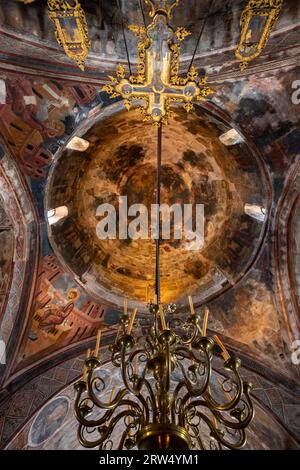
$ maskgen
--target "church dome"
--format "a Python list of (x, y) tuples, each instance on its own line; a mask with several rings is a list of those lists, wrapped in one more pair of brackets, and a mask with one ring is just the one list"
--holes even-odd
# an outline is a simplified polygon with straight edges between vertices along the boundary
[[(204, 242), (200, 247), (184, 235), (182, 239), (174, 238), (174, 220), (171, 219), (171, 239), (161, 241), (161, 294), (163, 302), (176, 302), (179, 308), (187, 305), (186, 294), (191, 294), (197, 304), (235, 284), (247, 271), (259, 249), (264, 232), (264, 221), (267, 202), (267, 186), (257, 158), (249, 148), (241, 135), (215, 116), (201, 108), (189, 115), (178, 107), (175, 119), (163, 129), (162, 186), (162, 202), (169, 205), (178, 204), (184, 209), (184, 204), (192, 204), (195, 208), (197, 204), (204, 204)], [(125, 295), (142, 309), (147, 297), (154, 298), (155, 268), (155, 239), (119, 239), (117, 230), (115, 239), (100, 239), (96, 229), (102, 217), (97, 216), (97, 208), (103, 204), (111, 204), (116, 210), (116, 221), (119, 228), (119, 209), (120, 197), (127, 197), (128, 208), (134, 204), (142, 204), (148, 209), (150, 226), (151, 204), (155, 204), (156, 160), (156, 129), (141, 122), (139, 111), (120, 111), (105, 119), (99, 118), (83, 136), (91, 145), (83, 152), (66, 150), (59, 158), (52, 172), (47, 193), (47, 210), (67, 207), (67, 214), (54, 224), (49, 225), (50, 239), (54, 249), (62, 262), (91, 295), (114, 306), (121, 306)], [(249, 212), (249, 207), (259, 208), (260, 218)], [(135, 218), (129, 217), (128, 224)]]

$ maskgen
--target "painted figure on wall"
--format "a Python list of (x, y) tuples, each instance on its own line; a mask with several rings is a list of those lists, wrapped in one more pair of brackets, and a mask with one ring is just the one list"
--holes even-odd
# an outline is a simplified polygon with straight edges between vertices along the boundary
[(16, 78), (10, 78), (6, 83), (7, 96), (6, 97), (6, 104), (9, 104), (14, 114), (18, 116), (28, 125), (32, 128), (38, 130), (42, 135), (45, 138), (51, 137), (56, 134), (56, 130), (49, 127), (38, 118), (38, 111), (37, 100), (32, 88), (32, 84), (29, 80)]
[(12, 272), (12, 268), (14, 249), (14, 244), (13, 229), (10, 220), (7, 215), (4, 209), (5, 204), (0, 195), (0, 316), (6, 298), (10, 279)]
[(57, 325), (63, 325), (67, 319), (74, 309), (76, 300), (78, 300), (80, 296), (80, 293), (77, 289), (73, 288), (68, 291), (67, 296), (67, 302), (63, 305), (58, 305), (51, 303), (49, 305), (50, 299), (43, 307), (38, 309), (35, 314), (34, 319), (38, 324), (38, 328), (48, 333), (55, 333)]
[(63, 397), (58, 397), (46, 405), (40, 412), (37, 416), (32, 425), (30, 435), (30, 444), (35, 447), (40, 445), (51, 437), (61, 426), (63, 422), (67, 415), (69, 408), (69, 402), (67, 398)]

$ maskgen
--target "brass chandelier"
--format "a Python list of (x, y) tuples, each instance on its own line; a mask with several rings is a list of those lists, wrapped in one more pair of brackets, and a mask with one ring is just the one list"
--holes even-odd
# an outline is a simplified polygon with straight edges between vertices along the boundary
[[(114, 343), (110, 348), (112, 365), (120, 370), (123, 384), (118, 391), (106, 390), (106, 383), (99, 374), (102, 363), (98, 352), (99, 338), (93, 356), (88, 352), (82, 380), (76, 383), (75, 415), (79, 423), (78, 436), (81, 445), (87, 448), (97, 447), (101, 450), (137, 448), (141, 450), (180, 450), (199, 449), (203, 450), (240, 449), (246, 442), (246, 430), (254, 415), (253, 405), (250, 396), (251, 384), (243, 381), (239, 375), (240, 360), (230, 356), (218, 337), (211, 338), (206, 335), (207, 309), (204, 320), (204, 326), (200, 328), (199, 319), (195, 312), (185, 320), (166, 321), (165, 314), (174, 314), (174, 306), (163, 306), (158, 302), (150, 304), (149, 309), (153, 319), (153, 325), (147, 335), (136, 337), (132, 334), (135, 312), (130, 316), (125, 312), (121, 319), (120, 330)], [(214, 343), (221, 347), (224, 364), (224, 371), (221, 376), (213, 371)], [(111, 392), (109, 398), (103, 399), (104, 392)], [(222, 391), (225, 399), (216, 398)]]

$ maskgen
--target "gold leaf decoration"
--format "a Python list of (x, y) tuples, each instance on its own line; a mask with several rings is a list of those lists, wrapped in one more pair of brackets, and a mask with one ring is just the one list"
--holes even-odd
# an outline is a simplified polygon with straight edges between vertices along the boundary
[[(192, 101), (203, 100), (214, 91), (206, 86), (207, 76), (199, 80), (197, 71), (193, 65), (185, 76), (179, 76), (180, 68), (180, 58), (181, 42), (191, 33), (182, 27), (178, 27), (175, 32), (168, 23), (167, 4), (169, 14), (177, 2), (166, 2), (148, 0), (147, 4), (153, 7), (153, 21), (147, 28), (133, 24), (128, 28), (135, 34), (138, 39), (137, 43), (138, 55), (137, 73), (126, 77), (126, 72), (123, 66), (119, 65), (116, 78), (109, 76), (111, 83), (102, 89), (111, 94), (116, 93), (123, 98), (125, 108), (129, 110), (135, 100), (141, 101), (145, 104), (139, 108), (144, 122), (150, 122), (157, 127), (163, 124), (167, 124), (169, 119), (173, 116), (173, 112), (170, 108), (175, 103), (182, 103), (187, 112), (193, 111)], [(164, 64), (159, 70), (160, 58), (159, 53), (163, 48), (167, 51), (163, 60)], [(167, 41), (167, 49), (165, 46)]]
[(78, 0), (73, 0), (73, 5), (70, 5), (70, 1), (58, 0), (48, 0), (48, 16), (55, 26), (55, 33), (58, 44), (63, 48), (67, 56), (76, 62), (81, 70), (84, 70), (85, 66), (85, 60), (88, 56), (90, 44), (85, 14)]
[(178, 27), (175, 33), (176, 38), (180, 41), (184, 41), (184, 39), (192, 34), (191, 32), (187, 30), (183, 27)]
[[(284, 0), (250, 0), (248, 3), (241, 16), (240, 22), (241, 28), (241, 37), (235, 54), (240, 63), (240, 67), (241, 71), (245, 70), (249, 63), (259, 56), (267, 45), (270, 35), (280, 15)], [(255, 19), (257, 24), (261, 23), (262, 29), (261, 33), (258, 25), (258, 32), (260, 32), (260, 38), (257, 42), (252, 41), (253, 31), (251, 28), (253, 18)]]

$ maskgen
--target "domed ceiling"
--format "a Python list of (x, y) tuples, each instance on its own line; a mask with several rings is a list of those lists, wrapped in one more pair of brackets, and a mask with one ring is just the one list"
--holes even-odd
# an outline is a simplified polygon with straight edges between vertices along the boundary
[[(219, 138), (231, 129), (213, 114), (200, 108), (193, 114), (189, 115), (180, 108), (176, 108), (176, 117), (163, 131), (162, 184), (162, 204), (204, 204), (204, 243), (200, 248), (183, 236), (183, 240), (174, 239), (174, 220), (171, 224), (171, 239), (161, 241), (161, 293), (163, 302), (175, 301), (180, 308), (186, 306), (188, 293), (193, 295), (194, 300), (199, 303), (233, 285), (246, 273), (260, 246), (264, 231), (264, 222), (245, 213), (245, 206), (249, 204), (259, 208), (266, 208), (268, 204), (267, 184), (260, 169), (259, 161), (240, 136), (240, 144), (226, 147)], [(138, 110), (117, 112), (112, 116), (97, 122), (83, 137), (90, 142), (90, 147), (84, 153), (66, 150), (57, 161), (48, 185), (47, 198), (47, 210), (67, 206), (69, 215), (49, 227), (50, 239), (60, 259), (92, 295), (115, 306), (122, 306), (124, 295), (141, 309), (145, 309), (146, 296), (154, 298), (155, 270), (155, 241), (150, 239), (117, 239), (99, 239), (96, 226), (102, 218), (97, 216), (97, 206), (107, 203), (115, 206), (119, 226), (119, 196), (127, 196), (128, 207), (134, 204), (144, 204), (148, 209), (150, 227), (151, 204), (155, 204), (156, 184), (156, 153), (157, 131), (150, 125), (142, 124)], [(134, 217), (128, 217), (129, 224)]]

